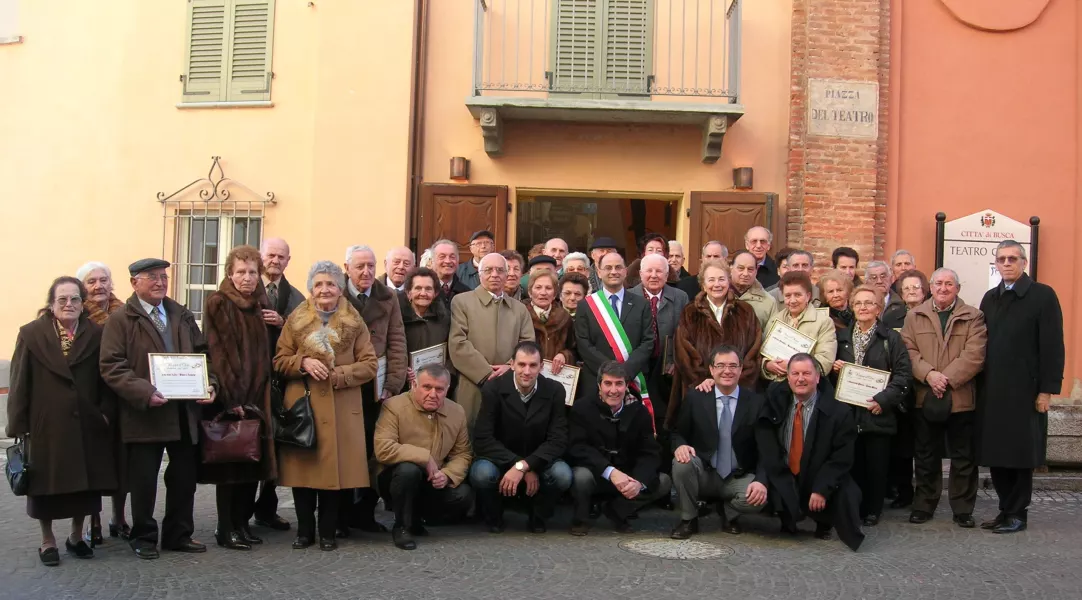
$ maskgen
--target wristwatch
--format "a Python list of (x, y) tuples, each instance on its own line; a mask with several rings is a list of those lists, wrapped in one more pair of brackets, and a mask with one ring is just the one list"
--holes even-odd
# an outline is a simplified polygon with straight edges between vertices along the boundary
[(525, 472), (527, 469), (527, 464), (523, 461), (520, 460), (515, 463), (514, 466), (515, 469), (521, 472)]

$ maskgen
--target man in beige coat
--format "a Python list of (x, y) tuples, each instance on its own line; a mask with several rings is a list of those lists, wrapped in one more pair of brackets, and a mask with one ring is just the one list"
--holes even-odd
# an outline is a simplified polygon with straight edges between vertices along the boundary
[[(942, 469), (939, 448), (945, 435), (951, 464), (948, 491), (954, 522), (961, 527), (970, 528), (975, 526), (972, 514), (978, 489), (978, 468), (974, 448), (976, 375), (983, 369), (987, 339), (987, 331), (983, 313), (958, 297), (960, 286), (957, 274), (949, 268), (940, 268), (933, 273), (930, 285), (933, 297), (910, 311), (900, 332), (911, 357), (917, 410), (914, 418), (915, 440), (915, 492), (910, 522), (919, 524), (929, 521), (935, 512), (942, 490)], [(941, 406), (925, 406), (926, 402), (940, 402)]]
[(507, 275), (507, 260), (497, 252), (484, 256), (479, 266), (481, 284), (477, 289), (455, 296), (451, 303), (452, 321), (448, 341), (448, 349), (451, 362), (460, 375), (455, 401), (464, 408), (471, 433), (480, 408), (481, 398), (480, 387), (491, 378), (496, 378), (509, 370), (514, 348), (521, 341), (535, 339), (532, 319), (523, 303), (506, 299), (503, 288)]
[(732, 255), (731, 270), (731, 285), (738, 299), (747, 303), (752, 306), (761, 327), (765, 334), (766, 327), (774, 313), (778, 311), (778, 303), (772, 295), (767, 292), (756, 278), (758, 267), (754, 255), (746, 250), (741, 250)]

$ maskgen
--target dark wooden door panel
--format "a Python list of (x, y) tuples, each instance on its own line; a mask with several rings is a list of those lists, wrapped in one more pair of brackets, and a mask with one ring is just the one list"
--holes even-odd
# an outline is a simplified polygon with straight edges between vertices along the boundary
[(690, 247), (686, 250), (689, 269), (693, 273), (697, 272), (702, 246), (710, 241), (719, 241), (727, 246), (731, 254), (744, 247), (744, 236), (749, 228), (759, 225), (764, 226), (773, 231), (773, 212), (776, 195), (768, 193), (744, 192), (691, 192), (691, 219), (689, 241)]
[(504, 186), (423, 184), (422, 188), (418, 251), (422, 252), (437, 240), (445, 238), (456, 242), (459, 246), (460, 260), (465, 260), (472, 256), (469, 251), (469, 238), (477, 230), (489, 230), (494, 234), (496, 249), (506, 248), (508, 187)]

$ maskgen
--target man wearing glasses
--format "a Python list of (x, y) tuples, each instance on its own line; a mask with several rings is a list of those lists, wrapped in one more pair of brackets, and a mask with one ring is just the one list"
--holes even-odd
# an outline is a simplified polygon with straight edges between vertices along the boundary
[(495, 251), (494, 235), (486, 230), (481, 230), (472, 234), (469, 246), (473, 259), (458, 265), (456, 275), (463, 284), (471, 289), (477, 288), (480, 283), (479, 265), (482, 258), (488, 254)]
[(904, 302), (900, 293), (895, 293), (892, 286), (893, 280), (890, 266), (886, 262), (880, 261), (872, 261), (867, 264), (865, 271), (865, 283), (870, 286), (878, 290), (883, 296), (883, 315), (897, 307), (904, 307)]
[[(214, 402), (217, 381), (214, 373), (209, 373), (210, 391), (208, 398), (192, 401), (169, 401), (150, 382), (149, 353), (207, 354), (207, 345), (191, 311), (167, 297), (170, 262), (149, 257), (129, 265), (130, 282), (134, 292), (124, 307), (107, 321), (103, 332), (100, 361), (102, 378), (122, 400), (120, 413), (122, 437), (127, 449), (127, 465), (132, 517), (131, 546), (140, 559), (157, 559), (159, 536), (162, 549), (188, 553), (205, 552), (206, 546), (193, 540), (194, 522), (193, 512), (197, 478), (200, 405)], [(168, 452), (169, 462), (165, 475), (167, 502), (160, 535), (157, 521), (153, 517), (159, 472), (163, 451)]]

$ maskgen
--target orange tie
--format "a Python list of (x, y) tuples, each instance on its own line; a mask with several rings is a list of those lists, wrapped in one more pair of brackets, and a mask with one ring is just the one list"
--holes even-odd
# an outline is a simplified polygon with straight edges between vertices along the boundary
[(793, 424), (789, 455), (789, 465), (791, 472), (795, 475), (799, 475), (803, 448), (803, 427), (802, 408), (798, 402), (795, 413)]

